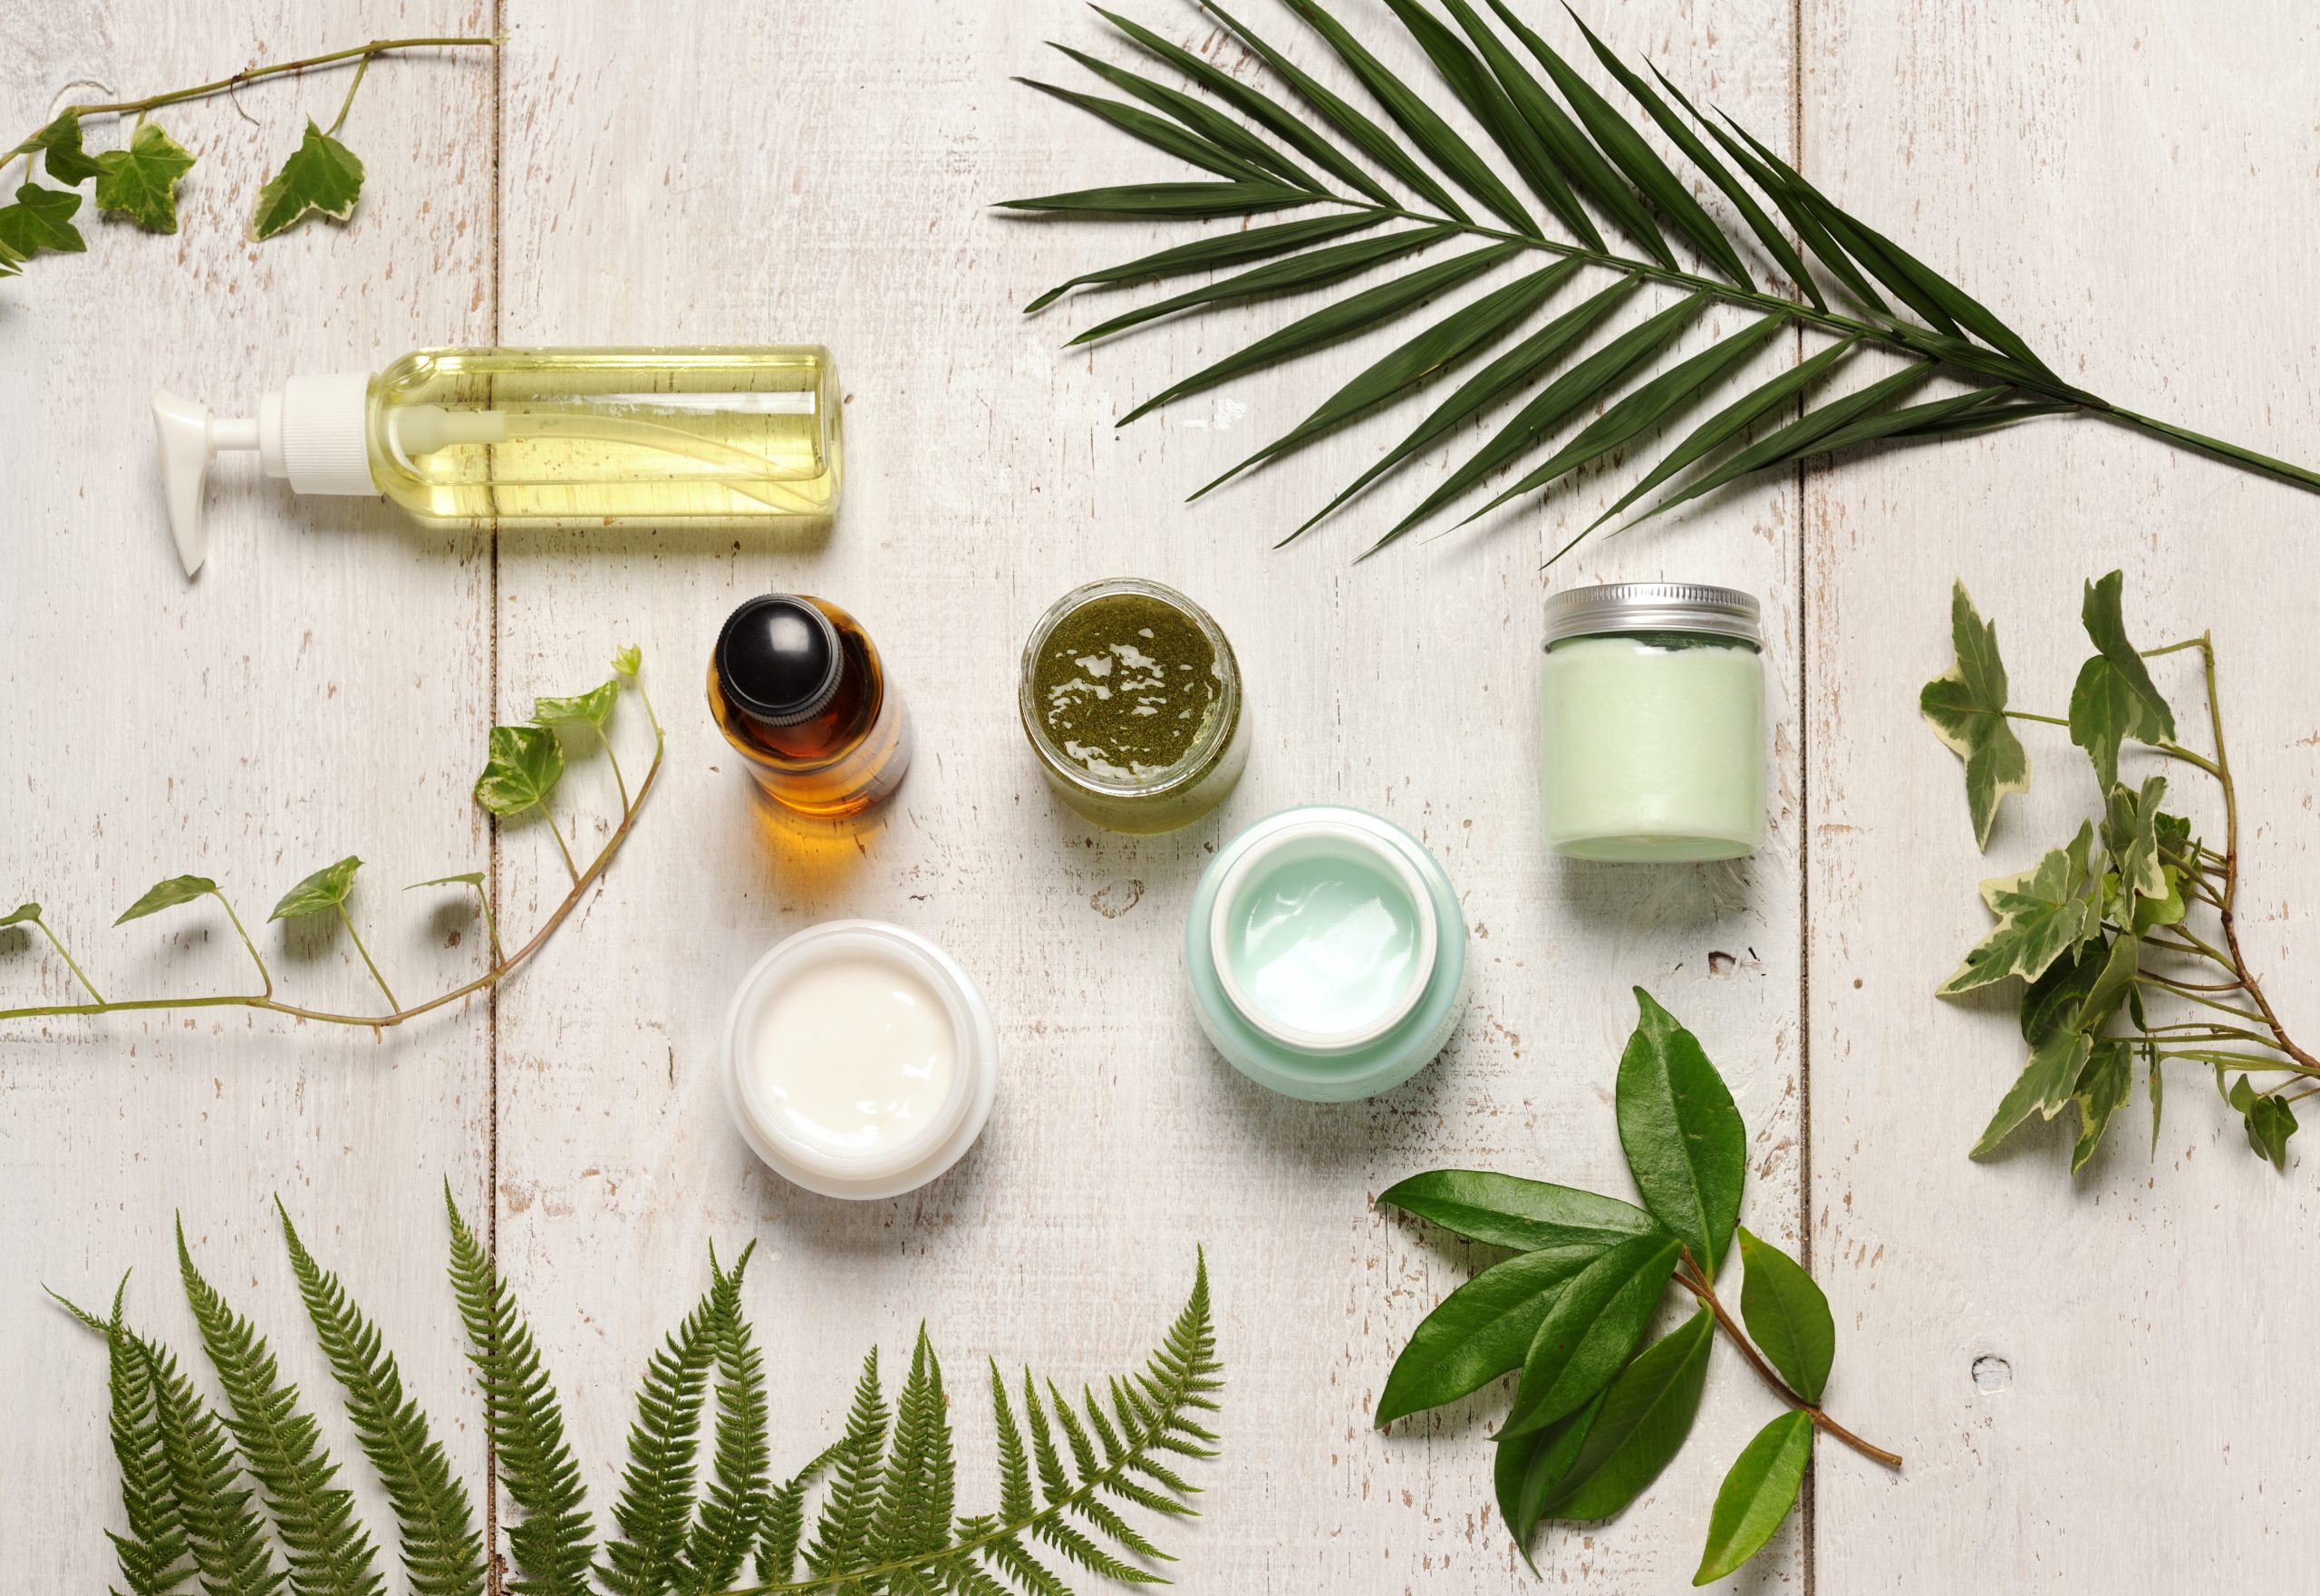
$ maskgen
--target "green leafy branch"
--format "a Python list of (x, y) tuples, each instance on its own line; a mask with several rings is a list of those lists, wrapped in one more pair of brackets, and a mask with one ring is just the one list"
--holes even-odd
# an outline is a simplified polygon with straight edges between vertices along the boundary
[[(1768, 1424), (1735, 1461), (1718, 1494), (1695, 1584), (1706, 1584), (1735, 1571), (1766, 1545), (1798, 1498), (1815, 1429), (1890, 1468), (1903, 1460), (1837, 1423), (1821, 1406), (1834, 1354), (1834, 1322), (1822, 1290), (1793, 1258), (1737, 1224), (1746, 1172), (1746, 1130), (1726, 1087), (1696, 1039), (1639, 987), (1640, 1020), (1619, 1062), (1615, 1107), (1622, 1146), (1644, 1204), (1492, 1172), (1444, 1169), (1411, 1176), (1377, 1200), (1512, 1254), (1449, 1294), (1420, 1324), (1389, 1371), (1375, 1417), (1378, 1425), (1464, 1398), (1512, 1372), (1518, 1377), (1511, 1408), (1497, 1436), (1496, 1489), (1499, 1509), (1524, 1555), (1540, 1522), (1605, 1519), (1620, 1512), (1658, 1477), (1687, 1439), (1704, 1390), (1710, 1341), (1720, 1329), (1790, 1410)], [(1676, 1330), (1638, 1350), (1671, 1284), (1695, 1298), (1699, 1309)], [(1736, 1234), (1744, 1267), (1738, 1321), (1713, 1289)]]
[[(422, 36), (378, 40), (327, 53), (247, 69), (212, 82), (139, 98), (71, 105), (0, 158), (0, 172), (19, 155), (25, 159), (24, 177), (12, 204), (0, 207), (0, 276), (15, 276), (36, 252), (82, 253), (87, 243), (72, 219), (83, 203), (78, 187), (93, 179), (93, 200), (98, 210), (125, 215), (147, 231), (170, 235), (178, 230), (177, 188), (198, 159), (147, 116), (158, 108), (234, 91), (255, 81), (353, 61), (356, 63), (353, 80), (327, 131), (309, 120), (300, 145), (263, 187), (251, 214), (251, 236), (258, 241), (274, 237), (314, 214), (345, 222), (359, 200), (365, 171), (360, 160), (337, 138), (372, 62), (382, 55), (423, 48), (496, 48), (501, 41), (490, 36)], [(83, 149), (82, 119), (102, 114), (134, 114), (137, 122), (126, 147), (92, 153)]]
[[(1064, 55), (1136, 103), (1037, 82), (1030, 83), (1215, 179), (1124, 184), (1001, 202), (1006, 208), (1089, 218), (1240, 219), (1242, 227), (1072, 278), (1026, 306), (1035, 312), (1068, 291), (1250, 266), (1105, 320), (1071, 340), (1083, 344), (1163, 316), (1329, 289), (1362, 272), (1442, 245), (1472, 244), (1464, 252), (1334, 299), (1166, 387), (1120, 417), (1121, 426), (1176, 399), (1405, 319), (1450, 289), (1527, 255), (1552, 262), (1445, 315), (1368, 366), (1301, 421), (1190, 496), (1196, 499), (1242, 472), (1287, 455), (1497, 349), (1379, 459), (1283, 542), (1528, 389), (1536, 391), (1412, 510), (1375, 542), (1373, 553), (1498, 476), (1546, 457), (1464, 518), (1549, 487), (1735, 391), (1555, 557), (1687, 469), (1642, 520), (1745, 477), (1851, 449), (1967, 436), (2052, 414), (2097, 415), (2306, 489), (2320, 490), (2320, 473), (2127, 410), (2067, 382), (1993, 312), (1892, 240), (1843, 210), (1736, 121), (1707, 118), (1656, 69), (1657, 89), (1578, 23), (1603, 68), (1746, 227), (1718, 223), (1635, 123), (1503, 3), (1488, 5), (1536, 70), (1465, 0), (1439, 0), (1455, 28), (1420, 0), (1386, 0), (1446, 89), (1552, 217), (1553, 237), (1502, 174), (1434, 109), (1440, 93), (1413, 89), (1315, 0), (1283, 1), (1356, 81), (1395, 131), (1316, 81), (1226, 9), (1203, 4), (1269, 71), (1280, 88), (1244, 81), (1128, 18), (1097, 9), (1134, 47), (1189, 82), (1195, 93), (1058, 44)], [(1797, 366), (1750, 386), (1740, 381), (1751, 356), (1787, 327), (1835, 340)], [(1647, 285), (1680, 293), (1650, 318), (1565, 364), (1609, 313)], [(1702, 353), (1668, 365), (1661, 356), (1717, 302), (1747, 312), (1747, 324)], [(1836, 397), (1817, 391), (1832, 368), (1870, 345), (1903, 357), (1904, 369)], [(1589, 296), (1534, 330), (1522, 331), (1584, 271)], [(1966, 379), (1967, 392), (1903, 403), (1938, 372)], [(1254, 225), (1262, 216), (1308, 207), (1336, 208), (1320, 218)], [(1548, 440), (1584, 416), (1588, 424), (1551, 453)]]
[[(483, 972), (438, 996), (409, 1006), (400, 1003), (363, 941), (347, 907), (362, 859), (351, 855), (306, 876), (279, 898), (268, 922), (334, 914), (387, 1003), (387, 1011), (366, 1015), (322, 1011), (278, 1000), (271, 971), (223, 890), (210, 878), (188, 874), (169, 877), (153, 885), (115, 920), (116, 926), (208, 897), (218, 902), (257, 970), (263, 990), (252, 994), (163, 996), (106, 1000), (33, 901), (0, 918), (0, 928), (30, 924), (45, 936), (92, 1001), (0, 1010), (0, 1020), (205, 1008), (246, 1008), (306, 1020), (383, 1029), (395, 1026), (498, 985), (546, 943), (605, 871), (626, 839), (661, 769), (665, 735), (640, 681), (642, 653), (631, 645), (616, 653), (609, 679), (582, 695), (536, 699), (532, 724), (491, 728), (486, 766), (474, 786), (475, 800), (500, 823), (540, 812), (571, 877), (571, 888), (529, 939), (510, 953), (505, 950), (483, 871), (468, 871), (416, 883), (405, 890), (456, 885), (473, 890), (487, 928), (490, 953)], [(585, 866), (575, 860), (546, 807), (567, 766), (559, 730), (585, 729), (610, 764), (621, 798), (621, 817), (602, 848)], [(606, 728), (621, 697), (633, 692), (652, 727), (652, 759), (632, 796)]]
[[(1073, 1402), (1024, 1371), (1020, 1417), (994, 1364), (991, 1372), (1001, 1501), (996, 1514), (955, 1517), (953, 1442), (941, 1368), (922, 1326), (901, 1390), (889, 1407), (871, 1349), (839, 1440), (778, 1485), (772, 1476), (766, 1370), (740, 1297), (752, 1247), (726, 1268), (710, 1253), (710, 1287), (647, 1361), (610, 1533), (599, 1543), (557, 1394), (515, 1297), (447, 1191), (451, 1278), (501, 1486), (519, 1512), (502, 1523), (514, 1591), (529, 1596), (703, 1596), (709, 1592), (889, 1592), (895, 1596), (1069, 1596), (1049, 1555), (1118, 1582), (1165, 1582), (1150, 1565), (1169, 1556), (1125, 1517), (1123, 1506), (1176, 1520), (1194, 1514), (1181, 1464), (1214, 1456), (1215, 1436), (1204, 1426), (1222, 1385), (1204, 1258), (1187, 1302), (1142, 1369)], [(208, 1358), (227, 1401), (215, 1411), (165, 1349), (125, 1321), (125, 1276), (105, 1317), (56, 1299), (107, 1343), (111, 1438), (121, 1472), (126, 1533), (110, 1531), (129, 1596), (164, 1596), (198, 1579), (206, 1591), (255, 1596), (374, 1596), (383, 1589), (379, 1550), (296, 1388), (285, 1382), (266, 1339), (199, 1271), (179, 1225), (179, 1275)], [(417, 1596), (476, 1596), (499, 1586), (474, 1503), (373, 1323), (310, 1253), (277, 1202), (284, 1241), (301, 1296), (361, 1446), (390, 1503), (403, 1572)], [(806, 1535), (807, 1500), (821, 1492), (812, 1536)]]
[[(2065, 717), (2013, 710), (1994, 624), (1983, 621), (1961, 583), (1952, 596), (1953, 666), (1922, 690), (1921, 710), (1942, 740), (1964, 759), (1968, 808), (1977, 843), (1986, 846), (2002, 798), (2028, 788), (2028, 760), (2013, 722), (2061, 725), (2092, 763), (2102, 812), (2029, 870), (1982, 883), (1981, 896), (1998, 922), (1938, 991), (1949, 996), (2017, 979), (2023, 982), (2019, 1025), (2030, 1059), (1972, 1151), (1986, 1156), (2035, 1114), (2049, 1120), (2075, 1104), (2081, 1127), (2071, 1156), (2074, 1174), (2091, 1158), (2112, 1115), (2128, 1102), (2138, 1059), (2148, 1080), (2154, 1149), (2160, 1124), (2163, 1063), (2180, 1059), (2211, 1071), (2219, 1095), (2242, 1116), (2250, 1149), (2282, 1169), (2297, 1122), (2293, 1105), (2320, 1091), (2320, 1059), (2293, 1041), (2240, 949), (2235, 905), (2239, 884), (2238, 799), (2226, 750), (2211, 635), (2138, 651), (2128, 639), (2122, 615), (2122, 574), (2115, 570), (2084, 586), (2081, 620), (2097, 652), (2080, 668)], [(2208, 774), (2220, 788), (2225, 821), (2221, 851), (2195, 837), (2190, 821), (2162, 808), (2169, 784), (2155, 774), (2132, 786), (2120, 779), (2122, 748), (2130, 742)], [(2173, 711), (2151, 678), (2147, 660), (2192, 650), (2200, 654), (2213, 754), (2205, 756), (2180, 743)], [(2259, 1088), (2254, 1077), (2286, 1078)]]

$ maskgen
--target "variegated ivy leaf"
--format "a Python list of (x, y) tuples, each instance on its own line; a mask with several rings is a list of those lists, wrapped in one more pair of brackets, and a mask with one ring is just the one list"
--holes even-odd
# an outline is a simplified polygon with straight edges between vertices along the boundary
[(1961, 581), (1953, 588), (1952, 616), (1954, 660), (1948, 670), (1925, 685), (1920, 693), (1920, 711), (1942, 741), (1964, 760), (1967, 800), (1977, 845), (1986, 848), (2001, 798), (2029, 789), (2027, 754), (2005, 717), (2009, 688), (1993, 624), (1982, 621)]
[(536, 697), (532, 721), (540, 726), (585, 725), (601, 730), (614, 710), (621, 686), (616, 677), (584, 693), (566, 697)]
[(2186, 917), (2186, 903), (2180, 888), (2181, 873), (2175, 866), (2162, 866), (2163, 893), (2155, 896), (2136, 896), (2133, 901), (2132, 929), (2135, 935), (2141, 936), (2157, 928), (2180, 924)]
[(2095, 1042), (2072, 1096), (2081, 1113), (2081, 1129), (2072, 1153), (2071, 1170), (2074, 1175), (2091, 1158), (2112, 1115), (2127, 1102), (2131, 1092), (2133, 1044), (2122, 1039)]
[(2122, 610), (2122, 572), (2115, 570), (2084, 586), (2082, 622), (2099, 652), (2083, 666), (2073, 691), (2068, 719), (2072, 740), (2090, 754), (2101, 790), (2107, 795), (2118, 780), (2118, 756), (2122, 741), (2130, 739), (2150, 742), (2172, 740), (2176, 732), (2171, 711), (2152, 682), (2144, 661), (2125, 635)]
[(117, 918), (116, 925), (218, 892), (217, 884), (208, 878), (188, 874), (162, 880), (151, 887)]
[(93, 193), (99, 209), (126, 214), (149, 231), (169, 234), (177, 232), (176, 186), (197, 160), (154, 122), (142, 123), (127, 149), (104, 151), (95, 159), (101, 169)]
[(566, 765), (556, 734), (547, 728), (533, 726), (497, 726), (489, 732), (487, 768), (475, 783), (475, 799), (491, 813), (505, 819), (543, 803), (560, 779)]
[(1977, 1159), (1994, 1152), (2006, 1137), (2035, 1112), (2051, 1119), (2072, 1098), (2094, 1047), (2090, 1038), (2074, 1029), (2060, 1028), (2034, 1050), (2025, 1069), (2007, 1093), (1970, 1153)]
[(256, 241), (274, 237), (314, 213), (343, 223), (350, 218), (360, 196), (365, 171), (361, 161), (345, 145), (309, 120), (300, 146), (262, 188), (252, 214), (251, 235)]
[(363, 863), (358, 856), (350, 856), (307, 876), (284, 895), (269, 915), (269, 921), (295, 918), (339, 908), (350, 894), (355, 874)]
[[(2112, 940), (2108, 952), (2097, 963), (2096, 976), (2088, 986), (2074, 1021), (2075, 1028), (2096, 1037), (2132, 989), (2139, 965), (2141, 944), (2139, 937), (2124, 933)], [(2090, 955), (2100, 950), (2091, 945), (2087, 951)]]
[(1999, 922), (1938, 991), (1942, 996), (1980, 988), (2016, 974), (2035, 982), (2058, 959), (2075, 951), (2098, 933), (2102, 908), (2088, 866), (2094, 829), (2089, 821), (2068, 846), (2051, 850), (2035, 869), (1981, 883), (1982, 896)]
[(2102, 840), (2124, 891), (2153, 899), (2167, 895), (2169, 888), (2161, 859), (2159, 826), (2166, 783), (2162, 777), (2147, 777), (2139, 793), (2120, 785), (2111, 788), (2102, 827)]

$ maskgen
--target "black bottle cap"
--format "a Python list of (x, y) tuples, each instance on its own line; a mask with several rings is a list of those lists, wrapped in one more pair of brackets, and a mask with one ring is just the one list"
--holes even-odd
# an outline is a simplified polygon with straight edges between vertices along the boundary
[(719, 684), (726, 698), (749, 717), (768, 726), (788, 726), (807, 721), (826, 710), (836, 695), (843, 669), (838, 633), (826, 615), (808, 599), (790, 595), (766, 595), (748, 600), (730, 614), (720, 634), (714, 658)]

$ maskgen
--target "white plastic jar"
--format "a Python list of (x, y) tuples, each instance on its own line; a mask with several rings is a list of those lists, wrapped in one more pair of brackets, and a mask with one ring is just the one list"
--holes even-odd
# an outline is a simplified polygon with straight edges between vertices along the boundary
[(865, 920), (827, 922), (796, 933), (769, 951), (743, 980), (728, 1013), (721, 1069), (729, 1108), (748, 1145), (774, 1170), (799, 1186), (830, 1196), (861, 1199), (895, 1197), (947, 1172), (979, 1136), (996, 1096), (997, 1038), (988, 1005), (966, 972), (932, 941), (899, 926)]
[(1763, 845), (1766, 825), (1764, 694), (1760, 605), (1753, 596), (1726, 587), (1653, 581), (1566, 590), (1549, 598), (1541, 678), (1542, 793), (1546, 837), (1556, 852), (1573, 858), (1617, 862), (1694, 862), (1742, 857)]

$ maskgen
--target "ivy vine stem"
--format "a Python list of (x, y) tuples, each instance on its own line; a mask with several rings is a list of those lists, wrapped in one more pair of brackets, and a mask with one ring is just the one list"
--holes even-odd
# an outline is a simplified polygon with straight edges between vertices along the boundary
[(1675, 1283), (1693, 1295), (1712, 1315), (1716, 1324), (1739, 1349), (1754, 1369), (1784, 1403), (1806, 1416), (1813, 1427), (1862, 1455), (1888, 1467), (1897, 1469), (1903, 1465), (1902, 1456), (1870, 1443), (1829, 1416), (1822, 1407), (1802, 1397), (1776, 1372), (1721, 1302), (1687, 1246), (1682, 1252), (1682, 1263), (1673, 1276)]

